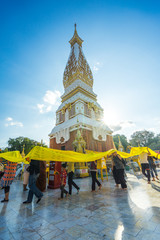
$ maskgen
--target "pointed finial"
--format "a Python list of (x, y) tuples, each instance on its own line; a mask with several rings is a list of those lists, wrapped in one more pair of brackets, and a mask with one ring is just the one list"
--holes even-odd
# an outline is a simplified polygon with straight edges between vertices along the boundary
[(74, 27), (75, 25), (75, 30), (76, 32), (76, 28), (77, 24), (75, 22)]

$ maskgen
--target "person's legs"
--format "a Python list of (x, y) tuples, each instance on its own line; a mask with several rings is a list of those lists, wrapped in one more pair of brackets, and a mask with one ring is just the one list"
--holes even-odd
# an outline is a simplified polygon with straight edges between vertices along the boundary
[(43, 195), (43, 193), (37, 188), (36, 183), (36, 182), (38, 175), (33, 174), (33, 176), (32, 174), (30, 179), (29, 177), (29, 186), (30, 190), (34, 193), (32, 194), (35, 194), (38, 199), (41, 199)]
[(4, 189), (5, 195), (5, 200), (8, 201), (9, 199), (8, 200), (9, 196), (10, 186), (6, 186)]
[(74, 174), (75, 173), (71, 172), (72, 176), (72, 184), (77, 190), (78, 192), (79, 190), (80, 189), (77, 185), (73, 180), (73, 176)]
[(61, 192), (61, 198), (63, 198), (64, 190), (64, 185), (62, 185), (60, 186)]
[(150, 182), (150, 171), (149, 164), (146, 163), (146, 164), (145, 168), (147, 172), (147, 176), (146, 174), (148, 181), (149, 184)]
[(95, 171), (91, 171), (92, 181), (92, 191), (95, 191), (95, 186), (96, 172)]
[[(64, 188), (63, 191), (65, 194), (68, 195), (68, 191)], [(65, 186), (64, 186), (65, 187)]]
[(28, 189), (27, 188), (27, 184), (23, 184), (23, 191), (27, 191)]
[(33, 199), (33, 195), (35, 194), (38, 199), (37, 203), (40, 201), (43, 195), (41, 191), (36, 187), (36, 180), (38, 176), (39, 175), (32, 174), (34, 175), (30, 175), (29, 178), (29, 187), (30, 189), (28, 195), (27, 201), (22, 202), (25, 203), (31, 203)]
[(155, 178), (152, 165), (151, 166), (151, 161), (149, 159), (149, 165), (150, 173), (153, 179), (151, 180), (154, 181), (155, 181)]
[(114, 166), (112, 171), (114, 180), (115, 180), (116, 185), (117, 185), (121, 182), (118, 181), (116, 170), (116, 167)]
[(150, 172), (153, 179), (155, 177), (153, 172), (153, 168), (150, 167)]
[(156, 176), (157, 177), (158, 177), (158, 173), (157, 172), (156, 167), (154, 167), (152, 168)]
[(70, 173), (69, 171), (68, 178), (69, 192), (70, 196), (72, 193), (72, 180), (73, 176), (71, 171)]
[(126, 182), (124, 176), (124, 169), (119, 169), (117, 170), (118, 178), (119, 179), (122, 189), (128, 188), (127, 187)]
[(144, 163), (141, 164), (142, 170), (143, 175), (147, 177), (147, 174), (145, 172), (146, 168), (146, 164)]
[(101, 184), (97, 178), (96, 177), (95, 181), (100, 188)]

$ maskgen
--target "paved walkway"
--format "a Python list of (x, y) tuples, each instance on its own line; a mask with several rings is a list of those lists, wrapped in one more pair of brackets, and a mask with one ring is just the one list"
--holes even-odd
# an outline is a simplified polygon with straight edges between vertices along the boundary
[[(21, 203), (27, 198), (27, 192), (23, 193), (22, 190), (22, 182), (16, 181), (11, 185), (10, 201), (7, 203), (0, 203), (0, 239), (7, 240), (32, 239), (37, 240), (39, 239), (48, 240), (52, 239), (57, 240), (75, 240), (73, 239), (84, 240), (88, 239), (93, 240), (156, 240), (160, 239), (160, 193), (143, 179), (137, 179), (134, 175), (128, 174), (128, 189), (127, 191), (115, 188), (113, 179), (109, 176), (109, 181), (104, 181), (102, 189), (94, 193), (91, 193), (91, 178), (75, 179), (76, 183), (82, 188), (78, 196), (74, 190), (72, 197), (70, 197), (61, 201), (57, 200), (60, 194), (60, 190), (48, 190), (44, 193), (44, 197), (38, 205), (35, 198), (33, 204), (25, 205)], [(2, 190), (0, 190), (0, 198), (3, 199), (4, 195)], [(160, 185), (160, 182), (154, 185)]]

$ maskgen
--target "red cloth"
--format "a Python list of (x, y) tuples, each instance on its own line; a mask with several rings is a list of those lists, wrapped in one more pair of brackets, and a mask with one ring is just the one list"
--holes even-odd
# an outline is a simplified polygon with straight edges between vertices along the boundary
[(65, 169), (61, 172), (61, 186), (63, 182), (64, 187), (66, 184), (67, 173)]

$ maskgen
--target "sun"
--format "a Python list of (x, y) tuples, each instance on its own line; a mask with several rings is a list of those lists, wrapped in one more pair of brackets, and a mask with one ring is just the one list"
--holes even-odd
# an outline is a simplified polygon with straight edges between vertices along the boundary
[(118, 114), (118, 113), (115, 109), (109, 108), (105, 110), (104, 113), (103, 122), (108, 125), (110, 126), (113, 125), (117, 125), (120, 120)]

